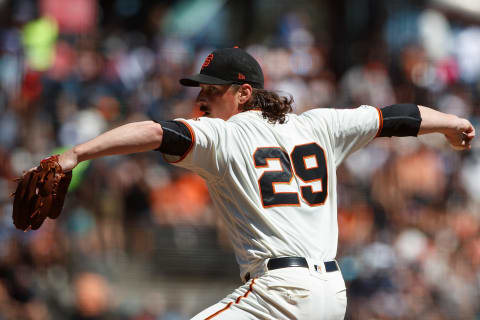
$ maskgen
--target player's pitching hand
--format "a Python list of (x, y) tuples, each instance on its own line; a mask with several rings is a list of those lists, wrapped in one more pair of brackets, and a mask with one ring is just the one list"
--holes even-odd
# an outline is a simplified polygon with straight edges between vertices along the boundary
[(455, 123), (453, 127), (445, 132), (444, 134), (452, 148), (459, 150), (467, 150), (471, 149), (471, 142), (475, 135), (475, 129), (471, 123), (466, 119), (461, 118), (457, 118)]

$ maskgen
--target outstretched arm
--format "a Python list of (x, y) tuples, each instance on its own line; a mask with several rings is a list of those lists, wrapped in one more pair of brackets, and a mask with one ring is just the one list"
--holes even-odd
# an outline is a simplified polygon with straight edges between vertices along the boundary
[(396, 104), (379, 109), (380, 119), (380, 128), (377, 136), (381, 137), (404, 136), (414, 136), (431, 133), (439, 133), (444, 134), (450, 144), (454, 149), (461, 150), (471, 149), (471, 142), (475, 135), (475, 129), (469, 121), (452, 114), (443, 113), (430, 108), (413, 104)]
[(64, 171), (71, 171), (79, 162), (110, 155), (137, 153), (156, 149), (162, 144), (163, 130), (160, 124), (153, 121), (142, 121), (126, 124), (106, 132), (87, 142), (78, 145), (61, 154), (59, 158), (59, 163)]
[(422, 120), (418, 134), (439, 133), (444, 134), (451, 146), (456, 149), (461, 150), (470, 149), (472, 140), (475, 136), (475, 129), (467, 119), (460, 118), (455, 115), (443, 113), (424, 106), (418, 106)]

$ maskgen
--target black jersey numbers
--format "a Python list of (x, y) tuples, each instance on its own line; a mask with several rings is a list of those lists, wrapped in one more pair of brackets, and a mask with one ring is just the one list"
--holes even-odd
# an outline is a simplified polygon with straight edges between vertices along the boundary
[(260, 189), (261, 197), (264, 207), (294, 205), (298, 205), (300, 204), (297, 192), (276, 192), (274, 184), (290, 184), (293, 177), (289, 156), (285, 151), (277, 147), (264, 147), (256, 150), (253, 155), (255, 167), (258, 168), (268, 168), (270, 165), (267, 160), (278, 160), (280, 163), (281, 170), (271, 170), (265, 171), (259, 179), (258, 182)]
[(311, 185), (301, 187), (301, 193), (302, 197), (309, 205), (314, 206), (321, 205), (325, 202), (327, 195), (327, 186), (328, 180), (326, 159), (324, 151), (318, 144), (314, 143), (302, 145), (296, 146), (291, 153), (291, 157), (296, 175), (305, 183), (312, 183), (317, 182), (320, 186), (317, 191), (313, 191), (313, 186)]
[(275, 192), (275, 184), (290, 184), (293, 177), (293, 172), (304, 182), (310, 185), (301, 186), (300, 191), (301, 195), (305, 202), (311, 206), (321, 205), (325, 202), (327, 195), (328, 178), (325, 153), (323, 149), (316, 143), (310, 143), (308, 144), (295, 146), (290, 156), (279, 147), (267, 147), (259, 148), (255, 151), (253, 156), (254, 162), (256, 168), (272, 168), (267, 160), (277, 160), (280, 164), (280, 170), (266, 170), (258, 180), (262, 202), (264, 207), (296, 205), (300, 205), (298, 192)]

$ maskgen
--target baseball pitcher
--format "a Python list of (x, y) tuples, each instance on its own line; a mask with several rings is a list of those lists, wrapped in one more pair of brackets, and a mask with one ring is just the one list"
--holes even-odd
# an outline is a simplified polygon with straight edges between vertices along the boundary
[(196, 102), (205, 116), (195, 119), (179, 119), (159, 122), (147, 121), (127, 124), (107, 132), (60, 155), (57, 161), (65, 173), (71, 171), (79, 162), (104, 156), (157, 150), (163, 153), (166, 160), (173, 164), (196, 172), (206, 181), (216, 210), (228, 229), (240, 270), (240, 276), (244, 284), (216, 304), (200, 312), (192, 319), (344, 319), (347, 303), (345, 283), (336, 260), (338, 236), (336, 179), (336, 169), (348, 155), (367, 144), (376, 137), (411, 136), (435, 132), (444, 134), (451, 146), (462, 150), (470, 148), (476, 131), (468, 120), (413, 104), (400, 104), (377, 108), (367, 105), (347, 110), (313, 109), (300, 115), (292, 114), (292, 100), (265, 89), (262, 69), (254, 58), (239, 47), (215, 50), (205, 60), (200, 73), (180, 80), (182, 85), (201, 87)]

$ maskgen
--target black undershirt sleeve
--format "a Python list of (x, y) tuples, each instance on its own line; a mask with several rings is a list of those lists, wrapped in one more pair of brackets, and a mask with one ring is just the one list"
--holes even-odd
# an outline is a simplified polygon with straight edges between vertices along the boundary
[(382, 113), (383, 122), (380, 133), (377, 135), (380, 137), (390, 137), (395, 136), (399, 137), (410, 136), (417, 136), (420, 128), (421, 121), (422, 121), (419, 109), (416, 104), (394, 104), (380, 109), (381, 115)]
[(162, 127), (163, 131), (162, 142), (159, 148), (155, 149), (155, 151), (159, 151), (166, 154), (171, 155), (183, 156), (191, 148), (193, 141), (192, 135), (190, 131), (187, 126), (183, 122), (171, 120), (172, 121), (157, 121)]

